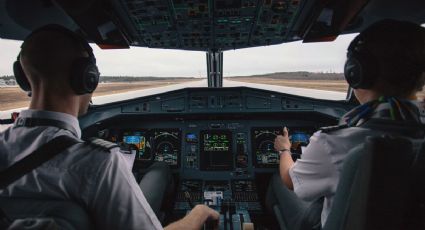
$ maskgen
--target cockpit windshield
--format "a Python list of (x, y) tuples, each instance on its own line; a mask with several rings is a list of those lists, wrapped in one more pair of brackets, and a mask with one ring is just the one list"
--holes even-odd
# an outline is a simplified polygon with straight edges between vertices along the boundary
[[(355, 35), (341, 35), (336, 41), (327, 43), (309, 43), (295, 42), (278, 45), (223, 51), (223, 87), (229, 87), (244, 86), (316, 98), (334, 100), (345, 100), (348, 87), (342, 75), (346, 52), (346, 48)], [(112, 51), (108, 50), (101, 50), (96, 47), (95, 52), (103, 75), (100, 87), (96, 94), (102, 97), (109, 89), (116, 90), (120, 93), (142, 89), (152, 89), (158, 93), (188, 87), (208, 87), (207, 78), (207, 66), (205, 62), (205, 52), (141, 48), (133, 47), (129, 50)], [(128, 99), (139, 96), (141, 92), (120, 94), (113, 100)], [(105, 97), (94, 98), (94, 103), (103, 104)], [(143, 90), (149, 94), (152, 90)]]
[[(343, 74), (343, 68), (346, 57), (346, 49), (356, 34), (340, 35), (335, 41), (322, 43), (302, 43), (301, 41), (276, 45), (233, 50), (223, 52), (223, 87), (232, 87), (243, 86), (326, 100), (342, 100), (346, 99), (348, 87)], [(205, 52), (180, 50), (160, 49), (133, 47), (129, 49), (109, 50), (103, 50), (91, 43), (101, 74), (100, 84), (94, 95), (93, 104), (102, 104), (161, 93), (188, 87), (208, 87)], [(0, 49), (9, 51), (2, 53), (0, 67), (0, 98), (1, 110), (8, 110), (27, 107), (30, 99), (17, 85), (14, 79), (11, 66), (19, 51), (21, 42), (17, 41), (0, 39)], [(419, 96), (424, 96), (423, 91)]]

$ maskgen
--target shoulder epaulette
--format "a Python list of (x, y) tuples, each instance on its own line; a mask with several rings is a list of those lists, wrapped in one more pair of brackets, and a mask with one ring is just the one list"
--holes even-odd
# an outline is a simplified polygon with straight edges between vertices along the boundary
[(346, 128), (350, 127), (349, 126), (345, 124), (341, 125), (337, 125), (333, 126), (322, 127), (318, 129), (324, 133), (328, 133), (333, 131), (340, 130)]
[(118, 145), (120, 148), (120, 152), (126, 154), (132, 154), (133, 151), (136, 151), (138, 153), (139, 150), (138, 149), (136, 145), (132, 144), (125, 143), (121, 143)]
[(107, 141), (103, 139), (97, 138), (92, 138), (88, 140), (88, 142), (89, 144), (97, 146), (109, 151), (109, 150), (113, 148), (118, 147), (118, 145), (114, 143)]

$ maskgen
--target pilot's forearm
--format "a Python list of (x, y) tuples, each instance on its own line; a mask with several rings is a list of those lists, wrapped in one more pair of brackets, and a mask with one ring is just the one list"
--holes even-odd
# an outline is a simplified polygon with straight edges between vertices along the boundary
[(164, 226), (164, 230), (179, 230), (183, 229), (192, 230), (198, 230), (202, 227), (203, 223), (203, 217), (198, 213), (194, 213), (192, 212), (185, 217), (184, 218), (174, 222), (165, 227)]
[(289, 189), (293, 190), (293, 183), (289, 173), (290, 168), (294, 165), (294, 162), (291, 156), (288, 152), (287, 152), (280, 154), (280, 175), (283, 182), (287, 187)]
[(163, 229), (166, 230), (178, 230), (183, 229), (196, 230), (200, 229), (202, 225), (198, 224), (191, 223), (191, 222), (186, 219), (183, 218), (183, 219), (177, 221), (170, 224)]

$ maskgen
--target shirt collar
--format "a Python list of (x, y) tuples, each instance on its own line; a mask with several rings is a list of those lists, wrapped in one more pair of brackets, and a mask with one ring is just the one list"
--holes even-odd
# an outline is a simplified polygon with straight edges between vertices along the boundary
[(359, 126), (364, 123), (371, 118), (387, 119), (396, 120), (411, 120), (422, 123), (422, 116), (419, 108), (420, 103), (418, 101), (414, 101), (389, 97), (382, 98), (359, 105), (348, 112), (342, 117), (340, 121), (340, 125), (346, 124), (349, 126)]
[(81, 138), (81, 130), (80, 128), (78, 119), (76, 117), (66, 113), (49, 111), (43, 110), (36, 110), (29, 109), (25, 110), (21, 110), (19, 117), (26, 118), (39, 118), (56, 120), (61, 121), (70, 125), (75, 129), (78, 138)]

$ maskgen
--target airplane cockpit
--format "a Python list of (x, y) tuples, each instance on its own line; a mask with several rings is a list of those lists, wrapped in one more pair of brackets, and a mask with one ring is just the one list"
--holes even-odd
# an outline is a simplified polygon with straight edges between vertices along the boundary
[(351, 0), (347, 1), (291, 0), (163, 0), (159, 1), (143, 0), (82, 0), (74, 1), (54, 0), (50, 1), (0, 0), (0, 38), (22, 40), (34, 29), (45, 24), (54, 23), (62, 25), (80, 34), (103, 49), (126, 49), (134, 46), (167, 49), (175, 49), (205, 52), (207, 68), (205, 87), (190, 87), (149, 94), (134, 98), (118, 99), (104, 103), (95, 99), (87, 114), (79, 118), (83, 139), (97, 138), (119, 145), (130, 146), (129, 155), (132, 159), (132, 172), (137, 181), (141, 180), (147, 169), (156, 162), (162, 162), (169, 166), (173, 179), (173, 193), (161, 209), (163, 226), (183, 217), (197, 204), (205, 204), (220, 212), (219, 229), (247, 229), (245, 223), (252, 223), (255, 229), (279, 229), (279, 220), (266, 208), (267, 191), (271, 177), (279, 171), (279, 154), (274, 147), (274, 141), (285, 126), (290, 130), (291, 152), (294, 161), (300, 158), (312, 135), (321, 127), (336, 126), (342, 116), (357, 105), (351, 89), (347, 89), (347, 96), (334, 100), (335, 96), (330, 94), (324, 99), (292, 94), (284, 91), (246, 86), (227, 87), (223, 75), (223, 70), (226, 65), (224, 51), (285, 43), (296, 41), (311, 42), (327, 42), (335, 40), (340, 34), (357, 33), (379, 19), (392, 18), (424, 23), (425, 4), (420, 1)]
[(227, 88), (207, 89), (201, 88), (185, 89), (128, 101), (124, 104), (118, 103), (105, 106), (94, 107), (91, 112), (80, 120), (86, 137), (97, 137), (116, 143), (123, 143), (135, 145), (136, 156), (133, 168), (135, 175), (143, 175), (143, 171), (154, 162), (164, 162), (171, 168), (177, 188), (172, 206), (172, 219), (181, 217), (196, 204), (207, 204), (222, 212), (223, 203), (231, 207), (230, 216), (223, 215), (220, 221), (223, 225), (221, 229), (240, 229), (240, 223), (253, 221), (259, 226), (267, 226), (272, 229), (273, 218), (266, 211), (264, 201), (270, 177), (279, 170), (279, 156), (273, 145), (277, 135), (281, 135), (283, 126), (288, 127), (291, 133), (292, 149), (292, 156), (294, 160), (300, 157), (304, 148), (309, 142), (310, 136), (321, 127), (336, 125), (340, 116), (353, 106), (344, 102), (332, 102), (321, 100), (315, 100), (279, 93), (241, 87), (239, 88)]

